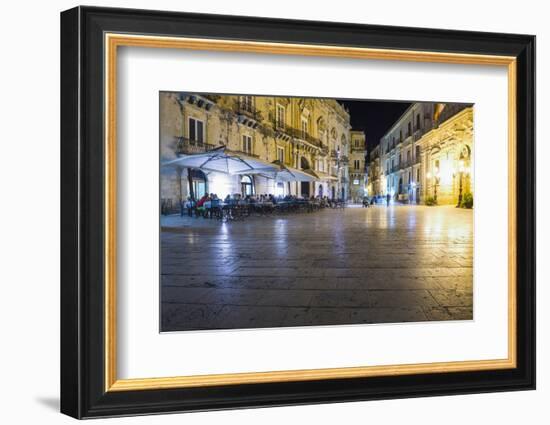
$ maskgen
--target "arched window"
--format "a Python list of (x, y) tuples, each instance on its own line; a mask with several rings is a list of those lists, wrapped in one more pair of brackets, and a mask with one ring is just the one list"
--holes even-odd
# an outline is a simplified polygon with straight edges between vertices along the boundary
[(319, 135), (324, 134), (324, 133), (326, 130), (326, 123), (323, 117), (322, 116), (317, 119), (317, 127)]
[(248, 175), (243, 175), (241, 178), (241, 192), (242, 196), (253, 195), (254, 193), (254, 182), (252, 176)]

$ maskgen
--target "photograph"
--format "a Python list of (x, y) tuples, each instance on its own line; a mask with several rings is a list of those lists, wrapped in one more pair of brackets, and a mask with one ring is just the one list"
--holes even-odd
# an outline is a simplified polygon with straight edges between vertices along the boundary
[[(241, 409), (238, 422), (278, 406), (292, 406), (292, 424), (300, 405), (340, 404), (329, 422), (353, 416), (353, 402), (369, 401), (368, 416), (388, 423), (388, 412), (398, 414), (391, 423), (423, 416), (426, 401), (433, 404), (439, 423), (450, 410), (460, 424), (470, 419), (459, 412), (498, 411), (507, 424), (524, 420), (525, 412), (536, 412), (544, 393), (505, 394), (536, 389), (537, 321), (536, 282), (537, 273), (536, 112), (536, 34), (549, 26), (530, 7), (501, 10), (497, 21), (492, 7), (458, 8), (451, 14), (437, 5), (411, 8), (371, 4), (362, 16), (361, 8), (336, 6), (333, 13), (291, 2), (236, 9), (233, 1), (210, 8), (168, 10), (77, 6), (61, 11), (59, 28), (38, 12), (52, 41), (26, 56), (17, 49), (17, 61), (47, 63), (58, 52), (61, 67), (11, 67), (24, 77), (11, 79), (15, 102), (5, 102), (15, 111), (27, 111), (29, 98), (52, 99), (51, 90), (60, 87), (58, 118), (38, 113), (38, 128), (56, 127), (62, 148), (52, 150), (43, 137), (30, 138), (40, 149), (30, 157), (60, 185), (60, 205), (44, 211), (60, 215), (60, 263), (40, 254), (28, 256), (28, 248), (45, 241), (39, 251), (49, 253), (54, 236), (27, 240), (16, 223), (35, 223), (18, 216), (35, 210), (13, 207), (14, 246), (22, 246), (26, 255), (14, 270), (16, 283), (26, 270), (36, 270), (40, 284), (47, 266), (60, 272), (60, 292), (40, 285), (33, 309), (41, 313), (39, 322), (21, 314), (21, 300), (28, 300), (29, 285), (7, 285), (25, 289), (20, 296), (11, 296), (12, 316), (30, 323), (8, 327), (20, 332), (42, 322), (53, 330), (25, 340), (39, 347), (45, 339), (60, 343), (47, 360), (26, 363), (25, 367), (56, 365), (30, 371), (40, 385), (54, 381), (61, 413), (79, 419), (210, 411), (217, 423), (222, 410)], [(12, 154), (11, 188), (24, 195), (37, 184), (36, 173), (21, 172), (20, 155)], [(21, 133), (31, 115), (16, 113), (11, 145), (21, 151)], [(45, 75), (55, 78), (55, 84), (41, 83), (41, 94), (20, 95), (25, 88)], [(418, 415), (399, 407), (400, 399), (417, 400)], [(312, 406), (303, 409), (305, 421), (318, 421)], [(15, 410), (28, 412), (28, 400), (23, 397)], [(59, 313), (48, 324), (46, 320), (52, 308)], [(436, 406), (453, 395), (453, 405)], [(166, 415), (164, 421), (178, 421), (178, 415)]]
[(474, 186), (474, 104), (433, 101), (378, 100), (163, 91), (159, 92), (160, 250), (160, 332), (291, 327), (473, 320)]

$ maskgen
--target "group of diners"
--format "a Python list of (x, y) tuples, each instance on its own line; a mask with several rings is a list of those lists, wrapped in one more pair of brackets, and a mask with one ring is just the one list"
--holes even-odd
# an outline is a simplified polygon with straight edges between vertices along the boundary
[(243, 219), (253, 214), (260, 215), (267, 215), (275, 213), (308, 212), (312, 212), (324, 208), (344, 208), (346, 204), (345, 201), (337, 199), (330, 199), (326, 196), (309, 197), (298, 197), (294, 195), (278, 196), (271, 194), (248, 195), (244, 196), (238, 193), (229, 195), (222, 199), (214, 193), (206, 194), (196, 200), (189, 196), (186, 200), (182, 201), (180, 207), (180, 216), (188, 215), (190, 217), (216, 218), (223, 221)]

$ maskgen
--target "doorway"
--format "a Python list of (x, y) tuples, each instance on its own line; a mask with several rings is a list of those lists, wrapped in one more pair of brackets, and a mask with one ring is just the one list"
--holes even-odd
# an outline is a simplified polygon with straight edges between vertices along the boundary
[(254, 184), (253, 179), (251, 176), (247, 175), (243, 175), (241, 179), (241, 195), (244, 197), (248, 196), (252, 196), (254, 193)]
[(308, 182), (302, 181), (301, 184), (301, 196), (305, 198), (309, 198), (310, 196), (310, 183)]
[(197, 169), (188, 169), (188, 194), (197, 201), (207, 193), (207, 179), (205, 174), (201, 170)]

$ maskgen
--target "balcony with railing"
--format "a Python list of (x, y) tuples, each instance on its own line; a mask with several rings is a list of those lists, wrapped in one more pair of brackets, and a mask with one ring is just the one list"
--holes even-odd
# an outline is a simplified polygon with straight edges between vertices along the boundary
[(293, 128), (291, 127), (287, 127), (286, 131), (295, 139), (301, 140), (304, 141), (309, 144), (319, 148), (323, 147), (321, 140), (313, 136), (307, 132), (300, 129)]
[(327, 146), (322, 143), (321, 139), (317, 138), (306, 132), (301, 129), (297, 129), (275, 120), (271, 122), (276, 137), (286, 140), (294, 139), (302, 141), (314, 147), (319, 149), (326, 155), (329, 151)]
[(237, 154), (238, 154), (246, 156), (255, 158), (259, 158), (260, 156), (257, 154), (253, 154), (255, 153), (239, 150), (235, 150), (237, 151), (231, 151), (234, 152)]
[(407, 159), (402, 161), (401, 164), (401, 169), (404, 169), (409, 167), (412, 166), (413, 162), (410, 158)]
[(260, 111), (255, 108), (250, 102), (246, 102), (239, 100), (237, 101), (236, 102), (236, 112), (241, 115), (247, 116), (249, 118), (259, 121), (262, 119), (262, 115)]
[(238, 123), (254, 129), (258, 127), (263, 119), (262, 113), (254, 107), (252, 103), (247, 101), (240, 100), (236, 100), (235, 103), (234, 110), (237, 115), (237, 119)]
[(201, 141), (195, 140), (190, 139), (185, 137), (176, 137), (176, 146), (175, 150), (177, 155), (188, 154), (202, 153), (215, 148), (215, 145), (205, 143)]

